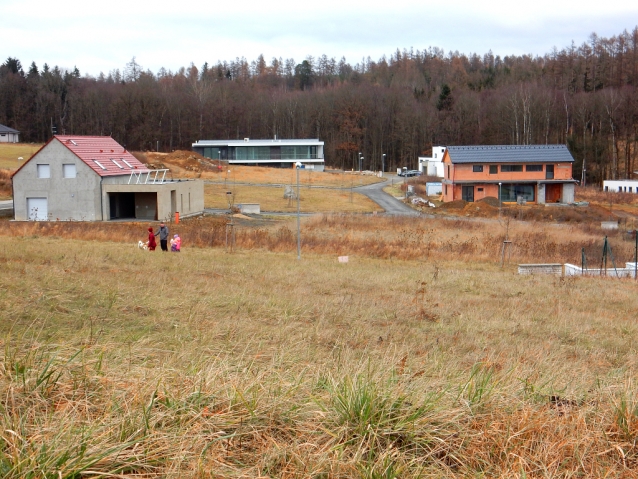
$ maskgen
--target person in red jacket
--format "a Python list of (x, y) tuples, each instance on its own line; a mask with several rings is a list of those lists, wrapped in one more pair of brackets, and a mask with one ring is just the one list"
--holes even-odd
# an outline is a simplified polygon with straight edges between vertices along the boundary
[(154, 251), (157, 245), (156, 246), (155, 236), (153, 232), (153, 228), (149, 226), (148, 231), (149, 232), (147, 245), (149, 251)]

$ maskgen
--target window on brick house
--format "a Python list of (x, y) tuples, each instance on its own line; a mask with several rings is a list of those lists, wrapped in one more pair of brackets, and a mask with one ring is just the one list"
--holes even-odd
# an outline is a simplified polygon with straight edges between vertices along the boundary
[(501, 172), (522, 172), (523, 170), (523, 165), (501, 165)]

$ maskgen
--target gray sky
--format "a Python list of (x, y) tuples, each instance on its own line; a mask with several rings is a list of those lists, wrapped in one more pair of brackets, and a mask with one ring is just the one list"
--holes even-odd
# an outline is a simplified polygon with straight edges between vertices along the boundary
[(436, 46), (447, 52), (457, 50), (461, 53), (486, 53), (491, 49), (495, 55), (546, 54), (555, 46), (560, 50), (575, 41), (577, 46), (587, 41), (593, 31), (601, 37), (609, 37), (634, 28), (638, 23), (638, 1), (618, 0), (604, 2), (589, 0), (511, 2), (452, 0), (445, 1), (381, 0), (324, 0), (316, 2), (243, 0), (219, 2), (148, 0), (112, 0), (108, 2), (24, 0), (0, 0), (0, 63), (10, 56), (19, 58), (26, 70), (33, 60), (40, 67), (45, 63), (71, 69), (76, 65), (83, 74), (94, 75), (123, 67), (134, 56), (142, 67), (156, 73), (161, 66), (174, 71), (193, 62), (199, 68), (206, 60), (210, 64), (243, 56), (250, 62), (262, 53), (269, 64), (272, 57), (294, 58), (298, 64), (307, 56), (345, 57), (353, 65), (369, 55), (375, 62), (384, 54), (389, 57), (397, 49), (423, 49)]

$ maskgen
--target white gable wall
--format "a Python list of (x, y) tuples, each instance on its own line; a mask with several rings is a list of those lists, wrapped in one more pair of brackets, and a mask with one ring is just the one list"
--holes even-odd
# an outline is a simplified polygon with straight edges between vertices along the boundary
[[(27, 198), (47, 198), (47, 215), (49, 220), (56, 220), (93, 221), (102, 219), (100, 187), (100, 177), (72, 152), (58, 141), (54, 139), (25, 164), (13, 177), (14, 201), (15, 220), (28, 220)], [(37, 164), (48, 164), (50, 168), (50, 178), (37, 178)], [(76, 172), (76, 178), (64, 178), (63, 171), (63, 164), (75, 164)]]
[(430, 176), (443, 177), (444, 175), (443, 157), (446, 148), (441, 146), (434, 146), (432, 149), (432, 157), (418, 157), (418, 169), (424, 174)]

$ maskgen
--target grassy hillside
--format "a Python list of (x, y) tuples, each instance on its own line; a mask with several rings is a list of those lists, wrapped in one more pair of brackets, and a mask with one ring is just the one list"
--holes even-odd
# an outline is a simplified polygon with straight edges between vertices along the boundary
[[(275, 212), (297, 212), (297, 199), (290, 200), (284, 198), (284, 187), (270, 187), (235, 185), (230, 183), (226, 186), (219, 184), (205, 184), (205, 207), (210, 208), (228, 208), (228, 191), (232, 191), (232, 200), (235, 205), (243, 203), (259, 203), (262, 211)], [(323, 188), (300, 188), (300, 198), (299, 207), (302, 212), (320, 212), (365, 213), (377, 211), (382, 212), (382, 208), (365, 196), (355, 191)], [(294, 193), (298, 192), (295, 186)]]
[[(194, 220), (173, 228), (185, 238), (182, 254), (140, 252), (133, 244), (134, 233), (145, 225), (21, 224), (3, 223), (0, 232), (0, 309), (0, 470), (3, 477), (77, 477), (107, 475), (150, 477), (600, 477), (634, 477), (638, 462), (638, 404), (635, 312), (638, 308), (635, 281), (596, 278), (518, 277), (514, 266), (498, 267), (498, 246), (484, 246), (489, 234), (499, 235), (501, 225), (479, 223), (462, 230), (457, 222), (371, 218), (323, 217), (304, 221), (304, 253), (300, 262), (281, 222), (257, 228), (241, 227), (235, 254), (207, 246), (207, 240), (219, 246), (211, 224)], [(526, 254), (543, 260), (589, 240), (598, 241), (600, 231), (539, 226), (538, 235), (526, 236), (523, 226), (511, 225), (516, 261)], [(611, 238), (618, 258), (631, 255), (620, 236)], [(316, 254), (321, 243), (339, 246), (329, 254)], [(350, 254), (349, 264), (338, 264), (336, 254)], [(387, 245), (375, 250), (372, 241)]]
[[(42, 144), (12, 143), (0, 143), (0, 169), (16, 169), (23, 164), (26, 160), (30, 159), (32, 155), (38, 151)], [(17, 159), (23, 157), (22, 161)]]

